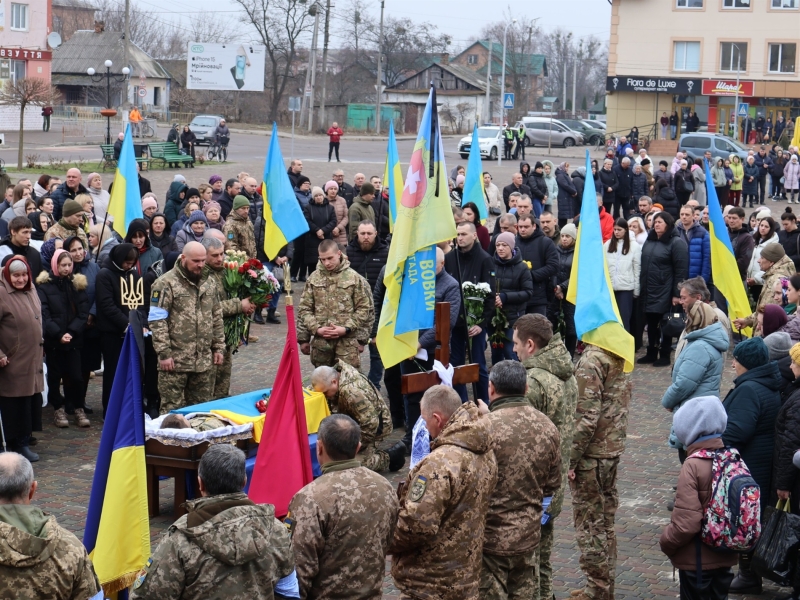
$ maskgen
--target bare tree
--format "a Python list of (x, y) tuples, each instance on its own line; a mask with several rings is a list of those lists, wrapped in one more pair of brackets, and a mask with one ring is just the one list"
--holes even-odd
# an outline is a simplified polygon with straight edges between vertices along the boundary
[[(165, 59), (185, 57), (187, 44), (185, 32), (175, 25), (162, 21), (156, 13), (142, 8), (142, 3), (131, 3), (130, 10), (130, 25), (131, 41), (152, 57)], [(106, 31), (124, 32), (125, 10), (125, 0), (97, 0), (98, 19), (105, 22)]]
[(23, 165), (24, 131), (24, 123), (25, 111), (28, 106), (43, 106), (55, 104), (59, 94), (56, 88), (46, 80), (38, 78), (22, 78), (15, 81), (9, 80), (4, 87), (0, 89), (0, 105), (16, 106), (20, 108), (19, 142), (18, 149), (18, 166), (20, 169)]

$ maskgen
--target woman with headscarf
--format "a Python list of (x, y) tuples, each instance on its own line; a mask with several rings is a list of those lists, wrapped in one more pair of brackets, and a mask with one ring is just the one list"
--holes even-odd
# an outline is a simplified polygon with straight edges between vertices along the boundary
[(167, 231), (167, 223), (165, 215), (157, 212), (152, 217), (150, 221), (150, 230), (149, 234), (151, 245), (160, 250), (163, 256), (172, 251), (177, 251), (177, 246), (174, 238)]
[(36, 211), (27, 215), (32, 227), (31, 240), (41, 243), (44, 241), (44, 236), (50, 223), (47, 214), (40, 211)]
[(40, 457), (28, 448), (29, 439), (34, 429), (41, 429), (41, 394), (44, 388), (43, 370), (41, 305), (36, 291), (33, 286), (32, 273), (24, 257), (11, 255), (4, 264), (0, 281), (0, 420), (3, 424), (6, 443), (9, 450), (18, 452), (34, 463)]
[(135, 267), (138, 274), (142, 276), (146, 273), (149, 267), (157, 261), (163, 258), (161, 250), (151, 245), (149, 234), (149, 225), (145, 219), (133, 219), (129, 225), (127, 234), (123, 241), (134, 245), (139, 253), (139, 256)]
[(769, 304), (762, 307), (758, 313), (756, 330), (762, 337), (766, 337), (771, 334), (782, 329), (781, 328), (788, 323), (788, 317), (782, 307), (778, 304)]
[[(79, 427), (88, 427), (90, 423), (84, 412), (85, 397), (81, 367), (81, 351), (89, 315), (88, 282), (86, 276), (81, 274), (73, 275), (73, 259), (65, 249), (57, 249), (51, 258), (49, 271), (43, 271), (36, 280), (38, 294), (42, 309), (42, 320), (47, 369), (48, 401), (54, 408), (54, 425), (60, 428), (69, 427), (69, 422), (64, 408), (74, 410), (75, 422)], [(63, 380), (64, 396), (60, 395), (60, 385)]]
[(179, 252), (182, 252), (185, 245), (191, 241), (202, 242), (205, 232), (208, 226), (208, 222), (203, 212), (199, 210), (193, 211), (183, 227), (177, 234), (175, 238), (177, 248)]

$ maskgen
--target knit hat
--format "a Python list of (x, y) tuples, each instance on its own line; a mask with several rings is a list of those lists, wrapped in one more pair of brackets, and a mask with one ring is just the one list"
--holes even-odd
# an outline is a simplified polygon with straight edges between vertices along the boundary
[(305, 183), (310, 183), (310, 179), (307, 176), (301, 175), (296, 179), (297, 183), (296, 184), (297, 188), (299, 188)]
[(187, 192), (185, 197), (187, 200), (193, 197), (195, 197), (200, 198), (200, 194), (197, 188), (189, 188)]
[(538, 161), (535, 163), (534, 170), (539, 169), (543, 169), (543, 165), (542, 162)]
[(721, 436), (727, 425), (727, 414), (719, 398), (715, 396), (701, 396), (686, 401), (675, 413), (673, 417), (673, 430), (679, 442), (687, 447), (701, 438), (707, 436)]
[(320, 187), (316, 186), (314, 187), (313, 187), (311, 191), (311, 195), (312, 199), (316, 196), (320, 194), (324, 195), (324, 191)]
[(786, 255), (784, 247), (778, 243), (769, 244), (763, 248), (761, 253), (761, 257), (773, 263), (777, 262)]
[(176, 174), (173, 179), (173, 182), (177, 182), (186, 183), (186, 181), (185, 177), (181, 174)]
[(209, 185), (212, 185), (217, 182), (221, 182), (222, 180), (221, 176), (215, 174), (210, 177), (209, 182), (208, 180)]
[(740, 364), (748, 370), (763, 366), (769, 362), (769, 351), (763, 339), (759, 337), (754, 337), (741, 342), (734, 348), (733, 356)]
[(207, 214), (210, 209), (215, 208), (221, 212), (221, 206), (218, 202), (211, 200), (212, 201), (205, 202), (201, 210), (202, 210), (204, 214)]
[(649, 158), (645, 158), (640, 163), (642, 167), (651, 164), (651, 160)]
[(464, 175), (458, 175), (456, 178), (456, 186), (464, 184), (465, 180), (465, 179)]
[(757, 220), (761, 220), (767, 217), (771, 217), (772, 215), (771, 211), (767, 208), (763, 208), (758, 211), (756, 215)]
[(190, 226), (195, 222), (200, 221), (204, 222), (208, 227), (208, 221), (206, 217), (203, 212), (199, 210), (194, 210), (190, 215), (186, 223)]
[(366, 195), (375, 194), (375, 189), (373, 185), (369, 182), (365, 182), (360, 186), (359, 193), (362, 197), (366, 194)]
[(764, 307), (764, 312), (762, 326), (762, 336), (765, 337), (777, 331), (788, 322), (788, 317), (784, 309), (780, 305), (774, 304), (769, 304)]
[(152, 197), (147, 197), (142, 200), (142, 210), (144, 211), (150, 208), (158, 208), (157, 201)]
[(793, 345), (789, 351), (789, 355), (792, 361), (800, 365), (800, 343), (798, 343)]
[(770, 360), (778, 360), (788, 355), (793, 346), (791, 338), (789, 334), (785, 332), (775, 332), (764, 337), (764, 343), (768, 346)]
[(338, 188), (339, 187), (337, 182), (333, 180), (330, 180), (324, 184), (324, 191), (327, 192), (330, 187), (334, 187)]
[(68, 217), (84, 212), (83, 207), (76, 200), (72, 199), (68, 199), (63, 206), (62, 213), (62, 217)]
[(509, 248), (513, 250), (515, 247), (515, 237), (513, 233), (508, 232), (505, 232), (498, 234), (495, 243), (504, 243), (509, 246)]
[(237, 195), (234, 199), (233, 206), (233, 210), (235, 211), (243, 207), (250, 207), (250, 202), (245, 196), (241, 195)]
[(560, 231), (561, 235), (567, 235), (571, 237), (575, 240), (577, 239), (577, 229), (575, 225), (571, 223), (566, 224)]

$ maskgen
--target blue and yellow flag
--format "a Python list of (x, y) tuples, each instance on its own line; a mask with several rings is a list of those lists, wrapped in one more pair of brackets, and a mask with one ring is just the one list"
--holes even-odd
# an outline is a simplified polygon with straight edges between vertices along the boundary
[(455, 237), (456, 231), (450, 202), (443, 148), (438, 119), (435, 88), (432, 87), (422, 119), (399, 203), (385, 273), (386, 294), (381, 312), (377, 337), (377, 346), (385, 366), (390, 367), (417, 353), (418, 330), (432, 327), (435, 307), (435, 283), (436, 271), (435, 244)]
[(390, 213), (390, 231), (394, 232), (394, 225), (397, 213), (397, 204), (401, 197), (404, 186), (394, 130), (393, 120), (390, 125), (387, 149), (387, 155), (383, 179), (383, 183), (384, 189), (388, 189)]
[(133, 332), (129, 328), (126, 334), (114, 379), (98, 452), (90, 498), (83, 542), (105, 593), (109, 595), (129, 587), (150, 556), (150, 536), (144, 443), (144, 418), (143, 413), (140, 356)]
[(107, 214), (113, 218), (113, 228), (120, 236), (125, 237), (131, 221), (143, 217), (137, 165), (134, 152), (130, 124), (127, 124), (126, 130), (109, 200)]
[[(625, 363), (625, 372), (632, 372), (634, 364), (635, 350), (633, 337), (624, 329), (616, 303), (606, 261), (601, 231), (598, 206), (594, 186), (588, 184), (584, 189), (580, 214), (580, 221), (570, 278), (567, 300), (575, 305), (575, 325), (578, 338), (585, 342), (602, 348), (624, 359)], [(589, 151), (586, 150), (586, 172), (591, 173)]]
[(265, 227), (264, 242), (264, 252), (270, 260), (274, 259), (284, 246), (309, 230), (308, 224), (297, 200), (285, 167), (279, 144), (277, 124), (273, 122), (273, 128), (270, 140), (270, 144), (264, 170), (262, 187), (263, 205), (263, 215)]
[(473, 131), (469, 157), (465, 173), (465, 178), (462, 201), (462, 207), (468, 203), (473, 202), (478, 208), (481, 223), (485, 222), (488, 216), (488, 211), (485, 198), (482, 166), (480, 152), (478, 129), (477, 123), (475, 123)]
[[(708, 162), (704, 160), (709, 217), (709, 226), (712, 276), (715, 287), (726, 299), (728, 306), (728, 315), (732, 323), (735, 319), (749, 317), (752, 312), (731, 244), (727, 227), (724, 222), (720, 205), (713, 183)], [(746, 328), (740, 332), (749, 337), (752, 333), (752, 328)]]

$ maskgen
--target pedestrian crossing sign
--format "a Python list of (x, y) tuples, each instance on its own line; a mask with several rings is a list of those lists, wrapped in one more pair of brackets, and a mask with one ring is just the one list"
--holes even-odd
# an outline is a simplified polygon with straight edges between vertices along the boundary
[(515, 93), (504, 93), (503, 108), (506, 109), (514, 109), (514, 99)]
[(743, 117), (749, 116), (748, 115), (749, 103), (741, 102), (739, 103), (738, 112), (738, 116)]

